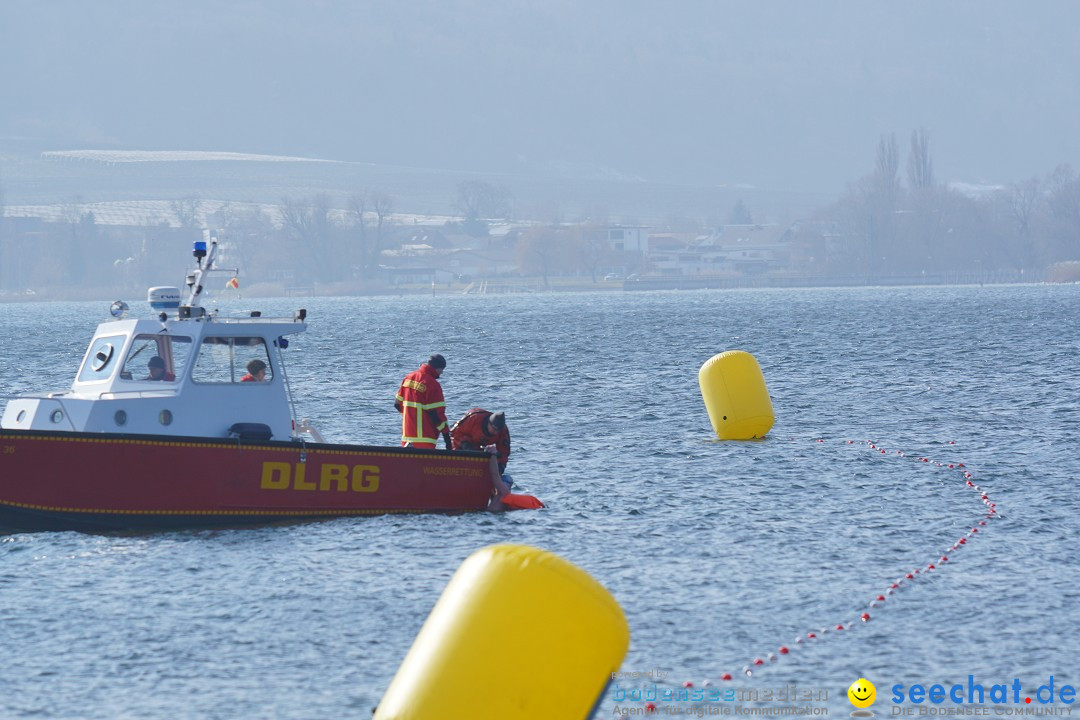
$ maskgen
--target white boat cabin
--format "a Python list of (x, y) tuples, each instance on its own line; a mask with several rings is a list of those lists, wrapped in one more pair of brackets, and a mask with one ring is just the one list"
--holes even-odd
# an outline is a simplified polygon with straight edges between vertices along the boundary
[[(9, 401), (0, 424), (5, 429), (61, 430), (92, 433), (109, 432), (227, 438), (239, 423), (267, 425), (274, 440), (290, 440), (294, 427), (281, 353), (284, 336), (305, 331), (306, 325), (299, 319), (266, 319), (259, 317), (223, 317), (209, 315), (199, 318), (156, 320), (125, 319), (100, 324), (69, 391)], [(258, 370), (261, 364), (264, 373), (250, 374), (248, 367)]]
[(298, 310), (292, 318), (263, 318), (258, 312), (226, 316), (207, 311), (198, 304), (204, 274), (211, 271), (216, 241), (207, 255), (206, 243), (195, 243), (199, 270), (188, 276), (189, 302), (181, 306), (178, 288), (150, 288), (149, 299), (152, 309), (161, 311), (156, 318), (125, 319), (126, 303), (113, 303), (113, 314), (120, 318), (99, 325), (69, 391), (21, 397), (8, 401), (0, 423), (4, 429), (43, 430), (94, 433), (119, 433), (201, 437), (243, 437), (253, 439), (289, 440), (297, 435), (282, 351), (288, 344), (286, 336), (306, 331), (306, 311)]

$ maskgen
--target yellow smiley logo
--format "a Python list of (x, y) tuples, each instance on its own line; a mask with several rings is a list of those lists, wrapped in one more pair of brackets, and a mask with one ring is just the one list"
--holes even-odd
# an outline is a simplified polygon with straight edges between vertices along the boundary
[(849, 687), (848, 692), (848, 696), (851, 703), (858, 708), (866, 708), (873, 704), (876, 698), (876, 689), (874, 685), (864, 678), (860, 678)]

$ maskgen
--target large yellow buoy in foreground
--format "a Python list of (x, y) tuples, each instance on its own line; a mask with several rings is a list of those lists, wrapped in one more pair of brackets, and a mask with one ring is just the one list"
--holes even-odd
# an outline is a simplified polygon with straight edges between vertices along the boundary
[(760, 366), (752, 355), (744, 351), (734, 350), (721, 353), (706, 361), (699, 370), (699, 382), (703, 398), (713, 427), (718, 437), (724, 440), (743, 440), (763, 437), (771, 428), (775, 420), (771, 402)]
[(458, 569), (427, 619), (375, 712), (374, 720), (543, 720), (591, 717), (591, 713), (615, 671), (619, 669), (629, 645), (629, 629), (621, 608), (612, 596), (587, 573), (556, 555), (528, 546), (506, 544), (487, 547), (474, 553)]

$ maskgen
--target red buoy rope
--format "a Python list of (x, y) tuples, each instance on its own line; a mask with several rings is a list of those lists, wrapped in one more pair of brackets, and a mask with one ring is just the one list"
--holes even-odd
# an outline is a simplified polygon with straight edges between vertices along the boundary
[[(950, 562), (950, 555), (964, 548), (985, 529), (988, 521), (1001, 517), (995, 502), (991, 501), (987, 491), (984, 487), (976, 483), (973, 475), (961, 461), (944, 462), (932, 459), (928, 456), (911, 455), (899, 450), (891, 451), (881, 446), (875, 441), (868, 440), (864, 443), (870, 451), (878, 454), (913, 459), (919, 462), (939, 467), (954, 474), (957, 480), (963, 482), (966, 489), (976, 493), (984, 508), (982, 514), (950, 545), (937, 552), (931, 553), (926, 563), (907, 570), (861, 605), (867, 609), (858, 615), (825, 625), (797, 636), (790, 645), (779, 645), (775, 650), (758, 654), (741, 667), (740, 673), (750, 677), (760, 668), (776, 662), (807, 644), (821, 642), (831, 634), (850, 631), (862, 623), (870, 622), (872, 618), (870, 611), (884, 606), (890, 597), (912, 586), (931, 573), (939, 571), (944, 565)], [(660, 682), (690, 689), (695, 684), (691, 681), (665, 680)], [(735, 672), (722, 672), (718, 677), (718, 682), (731, 681)], [(705, 679), (701, 685), (708, 686), (715, 684), (713, 680)], [(854, 445), (857, 441), (847, 439), (846, 444)], [(826, 439), (818, 438), (816, 443), (825, 443)], [(645, 707), (648, 713), (656, 709)], [(951, 440), (948, 445), (956, 445)]]

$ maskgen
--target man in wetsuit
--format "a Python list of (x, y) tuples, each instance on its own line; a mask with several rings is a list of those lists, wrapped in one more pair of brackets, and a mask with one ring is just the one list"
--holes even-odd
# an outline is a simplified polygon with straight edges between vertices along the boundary
[(504, 413), (500, 411), (493, 413), (481, 408), (472, 408), (451, 429), (450, 434), (454, 449), (480, 450), (493, 445), (497, 455), (500, 474), (504, 474), (510, 453), (510, 435), (506, 425)]

